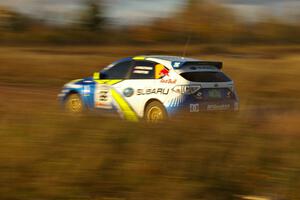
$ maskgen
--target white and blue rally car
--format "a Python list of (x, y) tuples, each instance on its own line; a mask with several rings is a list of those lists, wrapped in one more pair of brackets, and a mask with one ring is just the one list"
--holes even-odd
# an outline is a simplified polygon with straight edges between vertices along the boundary
[(142, 119), (149, 121), (156, 121), (165, 119), (181, 112), (199, 112), (203, 110), (211, 111), (220, 110), (238, 110), (239, 102), (237, 94), (232, 80), (222, 72), (222, 62), (206, 61), (173, 56), (141, 56), (126, 58), (111, 64), (99, 72), (95, 72), (93, 77), (75, 80), (65, 84), (61, 92), (58, 96), (64, 107), (68, 111), (72, 113), (80, 113), (86, 110), (96, 110), (105, 113), (117, 113), (122, 117), (128, 120), (135, 121)]

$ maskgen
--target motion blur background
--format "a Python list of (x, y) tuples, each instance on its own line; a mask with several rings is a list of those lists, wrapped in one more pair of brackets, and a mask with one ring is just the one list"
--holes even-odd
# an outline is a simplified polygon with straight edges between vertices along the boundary
[[(87, 199), (91, 200), (154, 199), (245, 199), (249, 196), (258, 196), (267, 199), (300, 199), (300, 146), (299, 142), (300, 100), (300, 1), (294, 0), (108, 0), (0, 0), (0, 190), (0, 199), (54, 199)], [(117, 119), (91, 115), (75, 118), (67, 116), (59, 109), (56, 96), (63, 84), (73, 79), (87, 77), (119, 58), (143, 54), (158, 54), (183, 55), (184, 48), (188, 57), (224, 61), (224, 70), (235, 82), (241, 101), (240, 113), (206, 113), (188, 116), (180, 116), (160, 124), (131, 123)]]

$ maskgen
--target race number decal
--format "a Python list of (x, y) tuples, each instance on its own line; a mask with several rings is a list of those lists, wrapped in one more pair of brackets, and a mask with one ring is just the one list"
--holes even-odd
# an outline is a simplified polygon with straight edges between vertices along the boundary
[(96, 87), (95, 96), (95, 107), (98, 108), (108, 109), (112, 109), (112, 105), (111, 98), (109, 92), (109, 88), (106, 86), (98, 86)]

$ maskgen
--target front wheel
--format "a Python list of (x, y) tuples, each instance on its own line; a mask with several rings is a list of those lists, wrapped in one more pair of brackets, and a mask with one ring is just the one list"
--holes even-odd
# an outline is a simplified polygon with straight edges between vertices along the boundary
[(164, 107), (161, 103), (157, 101), (154, 101), (147, 105), (145, 112), (144, 117), (146, 121), (152, 123), (156, 123), (167, 119), (167, 113)]
[(82, 113), (84, 109), (83, 102), (79, 94), (69, 94), (67, 98), (64, 105), (65, 105), (65, 110), (69, 113), (74, 114), (78, 114)]

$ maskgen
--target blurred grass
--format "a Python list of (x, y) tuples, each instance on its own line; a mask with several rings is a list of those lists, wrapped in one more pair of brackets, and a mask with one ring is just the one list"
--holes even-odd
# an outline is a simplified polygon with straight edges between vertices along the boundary
[(252, 195), (265, 196), (274, 199), (300, 199), (299, 185), (300, 173), (299, 119), (300, 115), (299, 46), (250, 46), (246, 47), (190, 46), (187, 54), (197, 58), (225, 61), (224, 71), (234, 79), (241, 99), (241, 110), (238, 114), (226, 113), (205, 113), (194, 116), (182, 116), (157, 125), (151, 125), (143, 123), (131, 123), (116, 119), (93, 115), (89, 115), (79, 118), (71, 118), (60, 111), (56, 101), (56, 96), (62, 85), (69, 80), (88, 76), (118, 58), (132, 55), (153, 53), (181, 55), (182, 46), (175, 46), (164, 47), (158, 45), (141, 47), (132, 46), (86, 47), (0, 47), (0, 135), (1, 139), (0, 152), (0, 199), (90, 199), (95, 200), (108, 199), (239, 199), (239, 195)]

